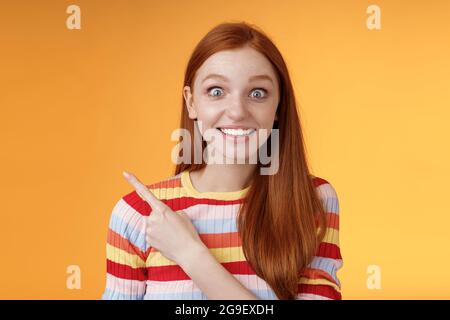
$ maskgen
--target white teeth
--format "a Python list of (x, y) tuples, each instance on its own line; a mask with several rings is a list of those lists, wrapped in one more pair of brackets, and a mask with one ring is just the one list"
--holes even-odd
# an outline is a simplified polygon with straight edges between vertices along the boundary
[(244, 136), (252, 134), (255, 130), (256, 129), (234, 129), (220, 128), (220, 130), (224, 133), (228, 135), (237, 136)]

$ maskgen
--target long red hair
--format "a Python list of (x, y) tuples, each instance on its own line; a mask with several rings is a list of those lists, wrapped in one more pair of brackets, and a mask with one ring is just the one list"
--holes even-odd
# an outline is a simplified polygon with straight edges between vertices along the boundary
[[(277, 174), (267, 175), (259, 175), (259, 170), (255, 170), (249, 190), (240, 209), (238, 217), (238, 229), (245, 257), (257, 275), (267, 282), (279, 299), (295, 299), (298, 291), (299, 280), (303, 270), (312, 260), (325, 233), (326, 227), (326, 214), (312, 181), (314, 176), (310, 174), (305, 153), (305, 148), (292, 85), (284, 59), (279, 51), (267, 35), (256, 27), (244, 22), (238, 23), (222, 23), (210, 30), (196, 46), (187, 65), (183, 86), (190, 86), (192, 91), (196, 72), (207, 58), (218, 51), (236, 49), (248, 46), (262, 53), (272, 64), (276, 71), (279, 80), (280, 100), (277, 110), (278, 121), (275, 121), (274, 128), (279, 129), (279, 166)], [(194, 163), (194, 156), (192, 152), (190, 163), (181, 163), (176, 166), (175, 175), (187, 170), (196, 172), (207, 164), (202, 160), (201, 164)], [(182, 97), (181, 127), (188, 130), (194, 138), (194, 121), (188, 117), (184, 97)], [(207, 142), (203, 141), (200, 144), (203, 152)], [(192, 148), (196, 147), (192, 140)]]

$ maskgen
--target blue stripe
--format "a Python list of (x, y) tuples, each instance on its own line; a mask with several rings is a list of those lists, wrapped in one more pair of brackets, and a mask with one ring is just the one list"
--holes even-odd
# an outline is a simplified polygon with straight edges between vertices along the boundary
[(309, 263), (310, 268), (318, 269), (323, 271), (331, 275), (331, 276), (339, 285), (340, 287), (340, 282), (337, 276), (337, 272), (338, 270), (337, 265), (338, 261), (334, 259), (322, 257), (315, 256), (310, 264)]
[[(134, 245), (144, 252), (147, 250), (146, 245), (145, 232), (141, 232), (136, 226), (124, 221), (118, 214), (122, 213), (112, 212), (109, 228), (131, 242)], [(138, 218), (133, 218), (133, 223), (137, 223), (143, 217), (139, 216)]]
[[(153, 294), (149, 292), (144, 296), (144, 300), (208, 300), (206, 295), (201, 291), (197, 291), (193, 292), (187, 291), (188, 292), (172, 293), (161, 293)], [(268, 289), (269, 290), (249, 290), (259, 298), (265, 300), (278, 300), (278, 299), (272, 290)]]
[(324, 206), (325, 207), (327, 212), (338, 214), (339, 214), (339, 202), (337, 198), (331, 197), (327, 197), (327, 198), (323, 200)]
[(115, 291), (113, 291), (109, 289), (105, 289), (105, 291), (103, 292), (101, 300), (143, 300), (144, 298), (144, 294), (134, 294), (136, 295), (129, 294), (125, 294)]
[(198, 291), (196, 292), (191, 292), (187, 291), (189, 292), (171, 293), (158, 293), (153, 294), (149, 292), (144, 296), (144, 300), (207, 300), (207, 297), (203, 293)]
[(211, 234), (220, 233), (226, 233), (237, 232), (237, 226), (235, 218), (229, 218), (225, 219), (193, 219), (191, 220), (196, 229), (198, 233), (207, 233)]

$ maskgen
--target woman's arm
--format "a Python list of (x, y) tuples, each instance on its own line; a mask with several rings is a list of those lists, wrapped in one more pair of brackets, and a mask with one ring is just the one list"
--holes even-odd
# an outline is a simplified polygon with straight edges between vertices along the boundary
[(211, 300), (259, 300), (256, 296), (244, 286), (219, 263), (204, 244), (194, 246), (190, 253), (185, 259), (181, 261), (180, 265), (183, 269), (206, 296)]
[[(148, 187), (138, 180), (132, 173), (124, 172), (123, 174), (128, 181), (136, 190), (137, 194), (150, 205), (151, 211), (149, 216), (146, 221), (146, 231), (145, 236), (148, 247), (153, 247), (160, 251), (162, 255), (180, 265), (193, 281), (209, 299), (258, 299), (248, 290), (231, 274), (217, 261), (206, 246), (201, 240), (194, 226), (186, 214), (184, 214), (180, 211), (175, 212), (167, 205), (153, 194)], [(191, 248), (186, 251), (186, 247)]]
[(123, 197), (117, 202), (112, 211), (108, 228), (106, 248), (106, 286), (102, 295), (102, 300), (143, 300), (146, 292), (146, 286), (147, 272), (145, 260), (146, 260), (146, 245), (144, 240), (145, 234), (145, 221), (143, 216), (135, 210), (134, 205), (139, 197), (135, 194), (131, 193)]

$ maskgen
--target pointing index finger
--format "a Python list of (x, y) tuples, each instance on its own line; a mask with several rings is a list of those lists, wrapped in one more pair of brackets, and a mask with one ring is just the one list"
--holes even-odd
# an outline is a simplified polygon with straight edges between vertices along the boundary
[(161, 201), (157, 198), (155, 196), (134, 174), (124, 171), (123, 174), (124, 176), (131, 185), (135, 188), (137, 192), (143, 196), (145, 201), (148, 202), (152, 209), (156, 209), (160, 210), (164, 209), (166, 205)]

